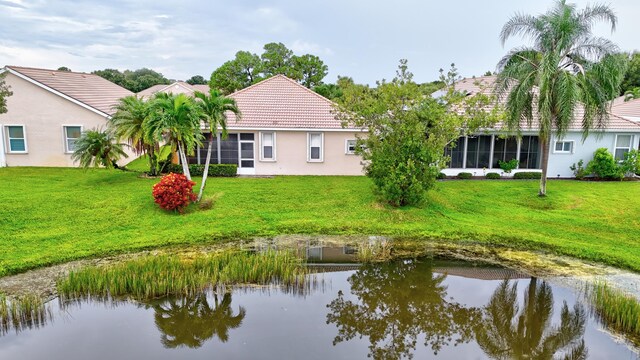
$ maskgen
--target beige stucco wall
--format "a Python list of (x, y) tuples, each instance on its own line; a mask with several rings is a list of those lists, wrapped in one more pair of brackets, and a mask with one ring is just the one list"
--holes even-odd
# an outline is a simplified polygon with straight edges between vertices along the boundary
[[(64, 167), (75, 166), (70, 154), (65, 153), (63, 125), (81, 125), (85, 131), (97, 127), (106, 128), (106, 118), (52, 93), (14, 75), (9, 73), (5, 78), (13, 93), (7, 100), (8, 112), (0, 115), (0, 128), (4, 130), (4, 125), (25, 125), (25, 131), (28, 154), (10, 154), (3, 138), (3, 143), (6, 154), (6, 166), (49, 166)], [(126, 163), (131, 159), (123, 159), (120, 163)]]
[[(307, 131), (275, 131), (276, 137), (276, 161), (260, 161), (260, 145), (261, 138), (256, 131), (255, 166), (255, 175), (363, 175), (361, 159), (358, 155), (345, 154), (346, 139), (356, 139), (356, 132), (330, 131), (324, 131), (323, 162), (307, 162)], [(360, 132), (358, 136), (364, 136)]]

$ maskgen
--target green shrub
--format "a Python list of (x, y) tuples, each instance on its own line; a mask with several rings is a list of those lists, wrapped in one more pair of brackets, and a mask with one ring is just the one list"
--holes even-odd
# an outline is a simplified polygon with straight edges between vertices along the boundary
[(570, 166), (570, 171), (571, 169), (576, 179), (579, 180), (583, 179), (587, 173), (584, 167), (584, 162), (581, 158), (577, 164), (577, 166), (575, 163)]
[[(208, 176), (213, 177), (233, 177), (237, 175), (237, 165), (233, 164), (211, 164), (209, 167), (209, 171)], [(192, 164), (188, 166), (192, 176), (202, 176), (204, 172), (204, 165)], [(178, 173), (182, 173), (182, 166), (178, 164), (171, 164), (166, 167), (168, 172)]]
[(596, 178), (606, 180), (621, 180), (624, 176), (624, 171), (620, 165), (616, 161), (613, 156), (608, 150), (607, 148), (598, 148), (595, 153), (593, 160), (589, 162), (586, 169), (587, 173), (593, 174)]
[(505, 162), (505, 161), (498, 160), (499, 167), (506, 173), (511, 173), (511, 171), (517, 168), (519, 164), (519, 162), (516, 158), (511, 160)]
[(441, 172), (436, 176), (436, 178), (441, 180), (442, 179), (446, 179), (446, 177), (447, 177), (445, 173)]
[(485, 174), (486, 179), (500, 179), (501, 177), (502, 176), (498, 173), (492, 172)]
[(516, 179), (541, 179), (542, 174), (540, 173), (542, 172), (518, 172), (514, 174), (513, 178)]
[(183, 171), (182, 172), (182, 167), (180, 164), (166, 163), (165, 165), (164, 163), (164, 168), (167, 173), (177, 173), (181, 174)]
[(640, 151), (634, 149), (625, 154), (625, 157), (621, 164), (622, 169), (625, 175), (628, 174), (640, 174)]
[(467, 172), (462, 172), (457, 175), (458, 180), (459, 179), (471, 179), (473, 175), (471, 173)]

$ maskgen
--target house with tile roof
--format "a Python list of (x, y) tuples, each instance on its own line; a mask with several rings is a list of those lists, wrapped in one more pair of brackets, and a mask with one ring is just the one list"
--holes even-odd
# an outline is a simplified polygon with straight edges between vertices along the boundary
[[(583, 140), (581, 121), (583, 115), (581, 110), (576, 111), (575, 119), (564, 138), (552, 137), (549, 154), (548, 177), (569, 178), (574, 176), (569, 166), (583, 159), (585, 166), (592, 159), (595, 151), (599, 148), (606, 148), (618, 159), (623, 159), (625, 153), (638, 148), (640, 139), (640, 122), (634, 120), (633, 113), (640, 118), (640, 99), (637, 104), (614, 101), (605, 128), (592, 131), (587, 138)], [(472, 136), (459, 137), (455, 147), (445, 151), (452, 157), (449, 168), (442, 171), (448, 175), (456, 175), (461, 172), (469, 172), (477, 176), (481, 176), (488, 172), (501, 172), (498, 161), (519, 160), (519, 168), (514, 171), (540, 171), (541, 147), (538, 138), (538, 126), (535, 119), (530, 126), (522, 124), (522, 133), (520, 138), (507, 133), (501, 124)], [(492, 93), (492, 87), (495, 82), (496, 76), (487, 76), (459, 80), (455, 85), (455, 89), (470, 95), (480, 92), (488, 94)]]
[[(238, 174), (255, 175), (362, 175), (361, 158), (355, 154), (356, 137), (365, 133), (362, 129), (343, 127), (341, 121), (336, 118), (332, 102), (283, 75), (277, 75), (229, 95), (235, 99), (242, 114), (241, 119), (237, 119), (233, 114), (229, 114), (227, 126), (230, 135), (225, 139), (221, 139), (221, 133), (216, 138), (207, 133), (205, 143), (188, 159), (191, 163), (204, 164), (209, 141), (213, 141), (212, 163), (229, 164), (238, 164)], [(196, 90), (206, 92), (208, 87), (177, 82), (173, 84), (153, 87), (137, 94), (148, 98), (157, 92), (192, 94)]]
[(621, 96), (613, 103), (611, 112), (617, 116), (622, 117), (635, 122), (640, 122), (640, 99), (633, 99), (625, 100), (625, 96)]
[(7, 98), (7, 113), (0, 115), (0, 166), (74, 166), (71, 156), (74, 150), (74, 142), (84, 130), (106, 127), (107, 121), (114, 112), (113, 108), (121, 97), (133, 95), (133, 93), (96, 75), (81, 73), (13, 66), (5, 66), (0, 72), (6, 73), (5, 81), (11, 88), (13, 95)]

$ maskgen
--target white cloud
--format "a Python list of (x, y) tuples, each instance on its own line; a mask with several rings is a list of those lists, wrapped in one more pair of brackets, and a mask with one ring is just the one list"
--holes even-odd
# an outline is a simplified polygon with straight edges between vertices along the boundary
[(306, 53), (319, 56), (323, 55), (330, 56), (334, 54), (332, 50), (327, 47), (323, 47), (320, 45), (312, 42), (308, 42), (300, 40), (295, 40), (290, 47), (297, 55), (308, 54)]

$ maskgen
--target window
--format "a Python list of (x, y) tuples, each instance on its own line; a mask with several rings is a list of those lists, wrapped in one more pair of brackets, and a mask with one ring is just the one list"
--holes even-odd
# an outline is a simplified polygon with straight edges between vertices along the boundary
[(323, 133), (308, 133), (308, 162), (323, 162)]
[(625, 154), (631, 150), (633, 139), (633, 135), (616, 135), (615, 154), (615, 160), (624, 160)]
[(568, 154), (573, 152), (573, 141), (556, 141), (555, 144), (554, 151), (552, 152), (557, 153), (561, 153)]
[(228, 134), (228, 138), (220, 140), (220, 164), (234, 164), (239, 165), (239, 139), (238, 134)]
[(27, 145), (25, 133), (25, 125), (6, 125), (5, 128), (7, 147), (7, 153), (27, 153)]
[(346, 154), (355, 154), (356, 147), (357, 141), (354, 139), (348, 139), (350, 140), (346, 140), (345, 153)]
[(493, 159), (492, 168), (496, 169), (500, 169), (499, 162), (507, 162), (514, 159), (517, 159), (517, 151), (518, 145), (517, 138), (513, 137), (501, 138), (496, 135), (494, 145)]
[(520, 156), (519, 169), (539, 169), (539, 157), (540, 149), (538, 136), (522, 136), (520, 151)]
[(489, 168), (489, 164), (491, 141), (491, 136), (477, 136), (475, 137), (468, 137), (467, 148), (467, 157), (466, 168)]
[(65, 141), (65, 153), (73, 153), (75, 150), (75, 143), (77, 139), (81, 136), (82, 130), (82, 126), (63, 126)]
[(448, 146), (445, 149), (445, 156), (450, 156), (450, 164), (447, 166), (450, 168), (463, 168), (463, 160), (465, 144), (465, 137), (459, 137), (459, 139), (455, 142), (455, 146), (452, 147)]
[(271, 132), (262, 132), (261, 135), (261, 160), (266, 161), (276, 161), (275, 152), (275, 133)]

